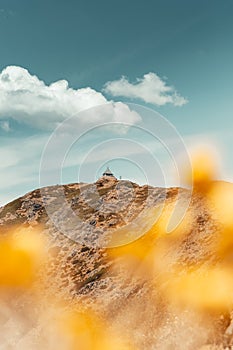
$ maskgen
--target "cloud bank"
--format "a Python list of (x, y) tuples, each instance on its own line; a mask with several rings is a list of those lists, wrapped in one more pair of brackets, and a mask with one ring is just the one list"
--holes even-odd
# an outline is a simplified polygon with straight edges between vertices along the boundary
[[(35, 75), (31, 75), (26, 69), (16, 66), (7, 66), (0, 74), (0, 118), (5, 122), (1, 124), (1, 128), (7, 130), (6, 120), (10, 118), (22, 123), (44, 130), (52, 130), (66, 119), (92, 107), (109, 103), (109, 108), (104, 110), (108, 112), (101, 115), (101, 122), (122, 121), (132, 124), (136, 123), (140, 118), (137, 113), (130, 110), (127, 105), (117, 102), (110, 102), (100, 93), (89, 87), (77, 89), (70, 88), (66, 80), (60, 80), (48, 85), (47, 85)], [(93, 112), (89, 114), (85, 114), (85, 120), (81, 120), (81, 123), (90, 122), (96, 118)]]
[(154, 105), (161, 106), (169, 103), (175, 106), (181, 106), (187, 103), (189, 101), (183, 97), (176, 91), (174, 87), (166, 85), (166, 82), (161, 79), (157, 74), (151, 72), (144, 75), (143, 78), (137, 78), (136, 83), (130, 83), (127, 78), (123, 76), (120, 80), (111, 81), (106, 83), (103, 91), (115, 97), (118, 96), (141, 100), (147, 103), (150, 103)]

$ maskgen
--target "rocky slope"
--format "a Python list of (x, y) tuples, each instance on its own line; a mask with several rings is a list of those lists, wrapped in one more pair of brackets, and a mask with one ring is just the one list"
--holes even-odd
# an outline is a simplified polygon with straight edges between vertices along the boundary
[[(127, 266), (122, 256), (112, 254), (114, 248), (106, 246), (106, 237), (117, 229), (128, 227), (138, 221), (138, 227), (142, 227), (140, 216), (145, 210), (158, 207), (162, 204), (169, 205), (175, 202), (178, 195), (186, 199), (191, 195), (187, 190), (175, 188), (166, 189), (147, 186), (141, 187), (134, 183), (113, 178), (102, 177), (94, 184), (74, 184), (49, 187), (31, 192), (0, 209), (0, 233), (5, 235), (16, 226), (29, 227), (27, 226), (39, 227), (47, 237), (47, 262), (44, 273), (50, 280), (46, 293), (51, 295), (55, 292), (57, 296), (66, 300), (72, 307), (81, 304), (95, 307), (102, 316), (108, 319), (110, 328), (116, 326), (125, 336), (131, 339), (134, 349), (222, 349), (232, 343), (229, 333), (230, 311), (200, 313), (186, 307), (178, 311), (176, 307), (169, 303), (162, 293), (156, 286), (160, 277), (156, 275), (150, 276), (149, 270), (141, 270), (140, 263)], [(192, 214), (192, 224), (187, 228), (185, 235), (167, 245), (165, 254), (160, 258), (167, 262), (166, 273), (171, 271), (177, 263), (184, 268), (193, 268), (193, 266), (214, 266), (219, 263), (220, 257), (214, 252), (213, 245), (219, 234), (219, 223), (213, 217), (202, 196), (196, 193), (192, 195), (190, 207)], [(153, 240), (148, 241), (150, 246), (158, 245), (160, 238)], [(142, 241), (148, 239), (143, 236), (140, 238), (135, 231), (135, 239)], [(73, 218), (69, 216), (70, 211), (75, 214)]]
[[(1, 208), (0, 213), (0, 234), (6, 234), (16, 226), (18, 227), (41, 226), (48, 239), (48, 250), (51, 261), (50, 268), (55, 270), (56, 279), (55, 283), (67, 287), (71, 295), (76, 295), (88, 292), (104, 281), (101, 277), (109, 264), (105, 263), (108, 250), (97, 246), (98, 238), (112, 229), (122, 227), (134, 221), (145, 207), (149, 208), (158, 205), (168, 199), (172, 199), (176, 197), (178, 189), (174, 188), (170, 189), (156, 188), (145, 186), (141, 187), (128, 181), (119, 181), (114, 178), (103, 177), (95, 184), (73, 184), (61, 186), (53, 186), (33, 191)], [(66, 218), (67, 207), (72, 209), (78, 219), (74, 225), (70, 225), (70, 217)], [(65, 221), (69, 228), (69, 235), (65, 235), (59, 223)]]

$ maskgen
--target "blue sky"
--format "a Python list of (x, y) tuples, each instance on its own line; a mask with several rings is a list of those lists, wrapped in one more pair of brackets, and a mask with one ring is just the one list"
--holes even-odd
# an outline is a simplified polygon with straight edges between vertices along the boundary
[[(80, 113), (87, 108), (111, 101), (109, 110), (105, 113), (99, 112), (99, 123), (128, 122), (134, 126), (139, 124), (147, 129), (156, 129), (156, 124), (153, 118), (153, 111), (158, 112), (177, 128), (188, 146), (203, 140), (213, 142), (220, 148), (223, 159), (223, 178), (230, 179), (233, 172), (232, 151), (233, 63), (233, 0), (201, 0), (125, 1), (106, 1), (52, 0), (48, 1), (24, 0), (0, 0), (0, 41), (1, 45), (0, 66), (1, 77), (0, 84), (1, 199), (0, 205), (39, 186), (39, 165), (45, 144), (54, 129), (72, 115)], [(120, 148), (115, 145), (99, 146), (107, 137), (114, 139), (116, 134), (114, 130), (103, 132), (97, 133), (73, 146), (70, 156), (73, 160), (64, 165), (62, 182), (75, 182), (78, 176), (79, 161), (86, 153), (90, 144), (96, 149), (96, 153), (104, 155), (96, 162), (87, 162), (87, 168), (83, 167), (81, 179), (90, 181), (100, 173), (105, 165), (110, 163), (117, 174), (142, 183), (148, 175), (143, 174), (159, 171), (150, 167), (151, 162), (140, 149), (125, 145), (122, 140), (132, 136), (129, 131), (123, 131)], [(78, 119), (75, 128), (80, 132), (96, 125), (96, 114)], [(145, 133), (138, 138), (159, 157), (159, 152)], [(140, 104), (151, 109), (149, 117), (146, 111), (137, 114), (128, 102)], [(52, 182), (51, 176), (48, 176), (48, 183)], [(154, 179), (153, 185), (161, 183)], [(72, 131), (67, 126), (67, 135)], [(173, 180), (167, 180), (171, 186)], [(161, 154), (161, 161), (166, 163)], [(97, 159), (94, 153), (92, 159)]]

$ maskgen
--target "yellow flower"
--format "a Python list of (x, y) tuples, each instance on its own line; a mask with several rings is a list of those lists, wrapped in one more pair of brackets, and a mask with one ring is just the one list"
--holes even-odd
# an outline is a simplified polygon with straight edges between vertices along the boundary
[(75, 349), (90, 350), (132, 350), (132, 347), (121, 339), (121, 338), (114, 333), (107, 329), (107, 324), (95, 317), (89, 309), (88, 311), (76, 312), (68, 312), (62, 316), (59, 326), (60, 326), (62, 339), (64, 345), (67, 350), (77, 350)]
[(35, 278), (36, 271), (42, 258), (43, 245), (41, 240), (36, 233), (29, 229), (20, 230), (16, 230), (12, 233), (9, 233), (8, 237), (0, 239), (0, 255), (1, 259), (0, 270), (0, 286), (11, 287), (26, 287), (30, 285)]
[(172, 303), (173, 302), (181, 305), (205, 309), (222, 310), (226, 310), (232, 303), (233, 278), (231, 270), (220, 268), (211, 268), (205, 271), (198, 270), (181, 275), (181, 276), (177, 273), (170, 277), (166, 287), (166, 293)]
[(214, 156), (212, 151), (203, 146), (203, 148), (200, 147), (191, 153), (191, 157), (192, 171), (184, 174), (185, 181), (188, 185), (193, 187), (196, 190), (204, 193), (208, 192), (208, 191), (212, 184), (212, 182), (215, 178), (217, 170), (216, 158)]

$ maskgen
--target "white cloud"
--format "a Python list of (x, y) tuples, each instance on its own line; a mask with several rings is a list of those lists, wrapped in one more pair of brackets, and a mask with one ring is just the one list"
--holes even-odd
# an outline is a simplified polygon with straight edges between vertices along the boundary
[(157, 74), (151, 72), (144, 75), (143, 78), (137, 78), (136, 83), (130, 83), (127, 78), (123, 76), (120, 80), (111, 81), (106, 83), (103, 91), (113, 96), (119, 96), (143, 100), (144, 102), (149, 103), (160, 106), (170, 103), (176, 106), (181, 106), (187, 103), (189, 101), (178, 94), (174, 87), (166, 85), (166, 82), (161, 79)]
[[(100, 122), (122, 121), (122, 116), (123, 104), (119, 103), (109, 102), (102, 94), (89, 87), (77, 89), (70, 88), (66, 80), (57, 81), (49, 85), (47, 85), (35, 75), (31, 75), (26, 69), (16, 66), (9, 66), (0, 73), (0, 119), (6, 120), (8, 117), (43, 130), (52, 130), (66, 119), (82, 111), (92, 107), (109, 103), (109, 107), (106, 113), (101, 113), (100, 118)], [(124, 121), (133, 124), (141, 119), (136, 112), (130, 111), (129, 107), (124, 105)], [(79, 121), (82, 123), (89, 123), (96, 120), (96, 116), (93, 111), (85, 115), (85, 120)], [(5, 123), (5, 130), (7, 126)]]
[(1, 121), (0, 123), (0, 127), (3, 131), (8, 132), (11, 130), (10, 127), (9, 121)]

